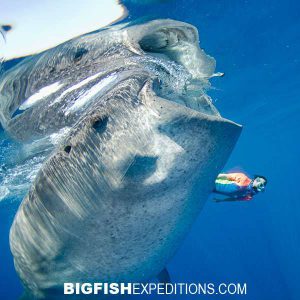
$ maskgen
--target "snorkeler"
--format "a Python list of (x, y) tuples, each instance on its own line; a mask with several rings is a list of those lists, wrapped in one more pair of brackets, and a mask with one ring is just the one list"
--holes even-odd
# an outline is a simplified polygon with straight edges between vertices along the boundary
[(253, 180), (248, 177), (248, 176), (243, 173), (223, 173), (219, 174), (215, 182), (215, 188), (213, 192), (219, 194), (223, 195), (228, 196), (228, 198), (222, 199), (213, 199), (217, 202), (230, 201), (247, 201), (252, 200), (253, 196), (258, 193), (264, 191), (265, 187), (267, 183), (267, 179), (263, 176), (255, 175)]

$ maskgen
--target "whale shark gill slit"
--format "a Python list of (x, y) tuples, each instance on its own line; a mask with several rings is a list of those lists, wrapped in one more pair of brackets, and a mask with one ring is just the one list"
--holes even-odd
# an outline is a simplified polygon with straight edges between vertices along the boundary
[(13, 112), (12, 119), (19, 115), (21, 115), (25, 110), (17, 109), (14, 113)]

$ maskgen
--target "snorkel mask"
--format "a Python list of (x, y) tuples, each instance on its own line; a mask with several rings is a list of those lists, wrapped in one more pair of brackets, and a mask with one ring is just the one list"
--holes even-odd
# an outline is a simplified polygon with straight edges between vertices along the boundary
[(265, 190), (265, 186), (267, 182), (266, 179), (265, 179), (261, 177), (256, 177), (253, 182), (253, 188), (258, 192), (263, 192)]

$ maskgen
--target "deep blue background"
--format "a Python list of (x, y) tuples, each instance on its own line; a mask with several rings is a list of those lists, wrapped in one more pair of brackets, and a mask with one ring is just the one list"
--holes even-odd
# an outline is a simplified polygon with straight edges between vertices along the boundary
[[(269, 182), (265, 193), (246, 203), (216, 203), (209, 201), (202, 212), (188, 237), (179, 251), (168, 267), (174, 282), (248, 282), (248, 296), (189, 297), (206, 299), (300, 300), (300, 200), (299, 191), (300, 187), (298, 170), (299, 166), (300, 82), (299, 56), (300, 50), (300, 4), (296, 1), (281, 0), (273, 1), (258, 0), (252, 1), (191, 0), (179, 1), (140, 7), (129, 6), (129, 21), (144, 15), (173, 18), (194, 24), (199, 29), (201, 46), (217, 60), (217, 70), (225, 73), (225, 77), (213, 79), (214, 89), (210, 93), (222, 115), (243, 125), (243, 133), (224, 171), (234, 169), (243, 170), (250, 174), (262, 174), (268, 177)], [(22, 292), (13, 269), (7, 241), (9, 227), (17, 205), (7, 202), (0, 204), (1, 233), (0, 238), (1, 255), (0, 274), (0, 299), (15, 299)]]

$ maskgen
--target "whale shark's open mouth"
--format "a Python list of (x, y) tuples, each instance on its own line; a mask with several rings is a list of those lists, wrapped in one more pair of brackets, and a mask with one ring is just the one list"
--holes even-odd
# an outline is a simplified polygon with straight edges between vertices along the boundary
[[(72, 127), (78, 116), (82, 114), (96, 101), (101, 101), (106, 94), (113, 94), (121, 87), (122, 83), (143, 73), (147, 73), (148, 79), (153, 81), (152, 88), (157, 96), (184, 106), (190, 109), (212, 116), (220, 116), (207, 92), (210, 87), (209, 79), (215, 75), (215, 60), (204, 52), (199, 46), (199, 42), (197, 29), (191, 25), (173, 20), (155, 20), (145, 24), (124, 26), (116, 29), (112, 28), (77, 38), (30, 58), (26, 59), (15, 68), (8, 72), (0, 83), (1, 90), (0, 121), (3, 127), (17, 139), (26, 140), (32, 140), (33, 136), (41, 138), (65, 127)], [(35, 119), (33, 123), (27, 122), (27, 130), (20, 130), (26, 118)]]
[(199, 49), (199, 44), (198, 35), (196, 29), (192, 26), (178, 22), (177, 26), (166, 21), (158, 26), (155, 23), (150, 26), (146, 27), (144, 32), (138, 39), (138, 46), (144, 55), (141, 58), (145, 63), (147, 69), (153, 72), (156, 76), (153, 87), (157, 95), (172, 101), (176, 102), (194, 110), (211, 115), (220, 115), (214, 106), (211, 99), (206, 93), (210, 87), (209, 78), (213, 76), (217, 76), (221, 73), (214, 74), (215, 66), (215, 60), (211, 57), (205, 54), (203, 50)]

